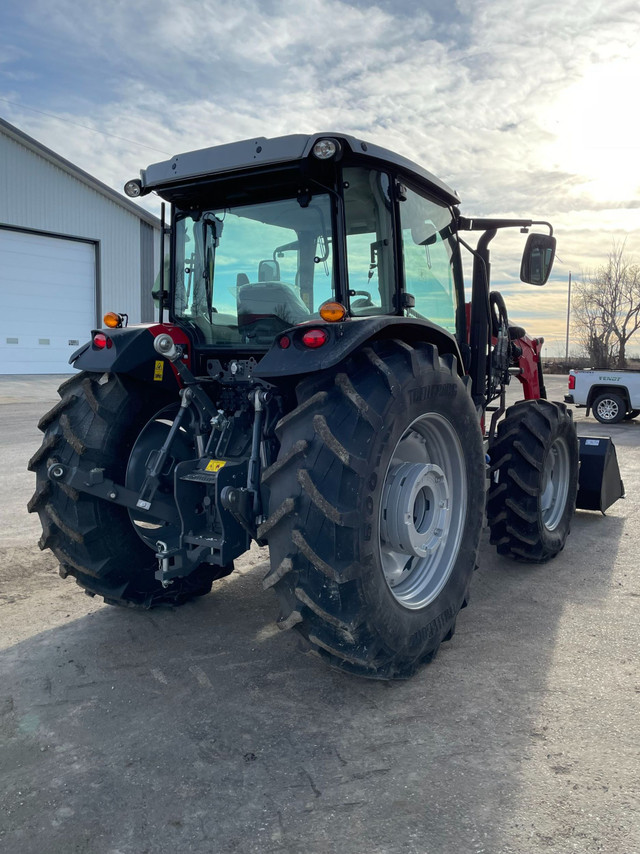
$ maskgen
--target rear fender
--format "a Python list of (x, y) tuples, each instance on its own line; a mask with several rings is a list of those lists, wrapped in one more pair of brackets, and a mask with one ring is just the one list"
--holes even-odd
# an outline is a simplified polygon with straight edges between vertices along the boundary
[[(177, 345), (182, 346), (184, 353), (183, 359), (186, 366), (190, 368), (191, 357), (190, 342), (183, 330), (172, 324), (147, 324), (125, 328), (93, 330), (91, 340), (74, 352), (69, 361), (76, 369), (90, 372), (128, 374), (142, 381), (151, 382), (156, 386), (174, 389), (182, 385), (174, 366), (155, 351), (153, 344), (156, 337), (163, 333), (169, 334)], [(108, 347), (98, 348), (93, 342), (96, 332), (101, 332), (107, 337)]]
[[(463, 363), (458, 344), (454, 336), (439, 326), (425, 320), (391, 316), (351, 319), (340, 323), (310, 322), (289, 329), (278, 335), (273, 345), (254, 370), (253, 375), (267, 380), (312, 373), (332, 368), (371, 340), (398, 339), (409, 343), (426, 342), (436, 345), (441, 355), (450, 353), (456, 358), (459, 375), (464, 374)], [(327, 336), (326, 342), (319, 348), (308, 348), (302, 341), (303, 335), (313, 329), (323, 330)]]

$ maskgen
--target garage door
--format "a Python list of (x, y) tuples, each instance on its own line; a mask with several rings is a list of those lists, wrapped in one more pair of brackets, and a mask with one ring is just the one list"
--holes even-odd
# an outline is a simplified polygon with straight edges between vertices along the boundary
[(9, 230), (0, 228), (0, 293), (2, 309), (0, 316), (0, 374), (35, 374), (68, 373), (73, 370), (68, 363), (69, 355), (87, 339), (96, 319), (95, 298), (95, 244)]

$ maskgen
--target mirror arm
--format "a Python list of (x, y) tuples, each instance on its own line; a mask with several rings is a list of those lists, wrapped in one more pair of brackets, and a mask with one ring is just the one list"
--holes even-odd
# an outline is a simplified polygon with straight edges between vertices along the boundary
[(458, 230), (481, 231), (512, 227), (518, 227), (522, 229), (528, 229), (534, 225), (543, 225), (549, 229), (550, 236), (553, 236), (553, 228), (550, 222), (519, 219), (507, 219), (475, 218), (458, 217), (457, 222)]
[(550, 222), (544, 221), (534, 221), (533, 220), (532, 225), (542, 225), (548, 228), (549, 230), (549, 236), (553, 236), (553, 227)]

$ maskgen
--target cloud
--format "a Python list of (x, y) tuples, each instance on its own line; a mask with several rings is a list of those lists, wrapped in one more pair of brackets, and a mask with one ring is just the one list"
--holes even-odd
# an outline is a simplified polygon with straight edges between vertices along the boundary
[[(448, 5), (435, 0), (352, 0), (309, 0), (303, 4), (289, 0), (201, 0), (143, 0), (84, 5), (74, 0), (26, 0), (0, 23), (0, 96), (24, 104), (24, 108), (0, 104), (7, 119), (116, 189), (150, 162), (166, 157), (141, 145), (171, 154), (253, 136), (335, 129), (361, 136), (415, 160), (459, 190), (467, 216), (503, 215), (551, 220), (558, 238), (557, 282), (565, 281), (569, 273), (605, 257), (614, 237), (628, 237), (628, 251), (640, 257), (640, 217), (637, 197), (640, 127), (627, 95), (640, 85), (639, 7), (629, 0), (568, 0), (564, 3), (548, 0), (459, 0)], [(525, 296), (516, 286), (522, 238), (496, 239), (496, 283), (513, 288), (518, 308), (524, 308)], [(526, 298), (540, 312), (560, 310), (555, 292), (525, 288)], [(27, 106), (62, 116), (63, 122), (28, 111)], [(98, 134), (67, 124), (64, 120), (94, 127)], [(627, 150), (621, 152), (619, 127), (624, 127)], [(599, 146), (590, 148), (597, 129)]]

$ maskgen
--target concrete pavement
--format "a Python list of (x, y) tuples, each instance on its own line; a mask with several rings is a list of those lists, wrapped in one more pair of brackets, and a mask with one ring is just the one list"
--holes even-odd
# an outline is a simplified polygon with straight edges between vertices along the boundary
[[(10, 523), (3, 525), (0, 602), (0, 849), (15, 854), (174, 854), (310, 852), (320, 854), (527, 854), (531, 852), (636, 854), (640, 849), (638, 747), (640, 743), (639, 612), (640, 499), (639, 422), (633, 421), (607, 428), (577, 413), (581, 434), (614, 435), (628, 496), (606, 514), (577, 512), (565, 552), (547, 565), (529, 568), (498, 557), (484, 536), (470, 607), (461, 613), (456, 634), (433, 663), (406, 684), (371, 683), (328, 670), (319, 660), (301, 654), (295, 634), (275, 629), (275, 598), (260, 586), (269, 555), (256, 547), (210, 595), (181, 608), (138, 613), (105, 606), (58, 576), (55, 558), (37, 548), (39, 525), (24, 509), (34, 482), (25, 462), (41, 441), (35, 421), (56, 399), (57, 378), (0, 378), (0, 420), (4, 465), (0, 474), (0, 498)], [(567, 378), (549, 377), (550, 396), (562, 400)]]

